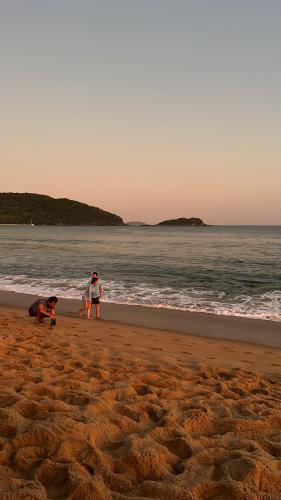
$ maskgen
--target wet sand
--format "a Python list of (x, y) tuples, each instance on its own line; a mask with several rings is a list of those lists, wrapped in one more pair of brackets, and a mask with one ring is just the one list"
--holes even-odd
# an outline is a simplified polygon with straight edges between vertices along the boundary
[[(275, 347), (281, 347), (281, 323), (265, 320), (256, 320), (244, 318), (227, 316), (220, 316), (212, 314), (190, 312), (130, 305), (123, 305), (108, 303), (102, 303), (102, 315), (104, 319), (124, 324), (146, 327), (161, 330), (173, 331), (184, 334), (188, 333), (193, 335), (221, 339), (234, 340)], [(0, 291), (0, 305), (18, 307), (27, 309), (32, 302), (38, 298), (38, 296), (9, 292)], [(81, 301), (72, 299), (60, 299), (58, 304), (57, 311), (65, 315), (73, 316), (82, 305)]]
[[(0, 397), (0, 498), (4, 500), (38, 499), (105, 500), (147, 499), (200, 500), (275, 500), (281, 497), (281, 349), (249, 343), (218, 339), (178, 332), (108, 321), (88, 321), (72, 317), (60, 316), (56, 327), (51, 328), (48, 322), (39, 325), (21, 309), (1, 306), (0, 311), (0, 358), (1, 374)], [(205, 336), (209, 334), (207, 322)]]

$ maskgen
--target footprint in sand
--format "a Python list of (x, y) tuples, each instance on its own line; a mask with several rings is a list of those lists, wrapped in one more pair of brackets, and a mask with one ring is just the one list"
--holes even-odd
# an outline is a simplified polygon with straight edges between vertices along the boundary
[(150, 350), (160, 351), (164, 350), (161, 348), (151, 347)]
[(59, 371), (63, 371), (64, 369), (64, 365), (55, 365), (55, 368)]
[(118, 334), (111, 334), (112, 337), (116, 337), (123, 338), (123, 336)]
[(183, 438), (179, 437), (166, 442), (164, 445), (171, 453), (179, 457), (179, 458), (186, 459), (191, 457), (192, 455), (192, 451), (187, 441)]
[(192, 356), (193, 354), (187, 351), (184, 351), (183, 354), (186, 354)]

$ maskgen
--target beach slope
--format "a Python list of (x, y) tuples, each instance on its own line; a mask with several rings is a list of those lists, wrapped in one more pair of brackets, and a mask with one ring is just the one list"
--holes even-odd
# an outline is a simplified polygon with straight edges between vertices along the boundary
[(1, 347), (0, 352), (1, 374), (0, 401), (0, 498), (4, 500), (43, 499), (101, 500), (105, 499), (242, 500), (281, 499), (281, 350), (277, 348), (198, 337), (136, 326), (122, 325), (108, 321), (100, 322), (61, 317), (53, 330), (49, 325), (38, 325), (21, 310), (1, 307), (0, 312)]

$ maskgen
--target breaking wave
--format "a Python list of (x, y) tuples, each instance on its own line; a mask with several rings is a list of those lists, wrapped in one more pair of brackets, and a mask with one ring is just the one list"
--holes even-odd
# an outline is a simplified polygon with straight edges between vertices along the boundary
[[(233, 316), (276, 321), (281, 322), (281, 290), (275, 290), (253, 295), (243, 294), (231, 296), (221, 291), (201, 289), (192, 287), (176, 289), (170, 286), (153, 286), (148, 283), (142, 283), (108, 280), (102, 282), (105, 291), (104, 302), (132, 305), (146, 306), (186, 311), (210, 313), (218, 315)], [(0, 275), (0, 290), (43, 296), (55, 294), (62, 298), (79, 299), (87, 283), (86, 278), (66, 279), (43, 279), (33, 278), (23, 275)]]

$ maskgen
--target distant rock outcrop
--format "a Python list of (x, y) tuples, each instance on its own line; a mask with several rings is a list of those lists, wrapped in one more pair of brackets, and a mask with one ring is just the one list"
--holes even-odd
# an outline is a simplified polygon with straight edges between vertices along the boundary
[(166, 220), (159, 223), (158, 225), (180, 226), (208, 226), (202, 220), (202, 219), (194, 217), (190, 217), (192, 218), (182, 218)]
[(85, 225), (94, 226), (123, 226), (124, 222), (119, 216), (103, 210), (99, 208), (65, 198), (56, 199), (49, 196), (30, 193), (0, 193), (0, 224), (31, 224), (31, 220), (34, 225), (66, 225), (81, 226)]
[(127, 224), (125, 225), (132, 226), (147, 226), (150, 224), (144, 223), (146, 222), (134, 221), (130, 221), (125, 223)]

